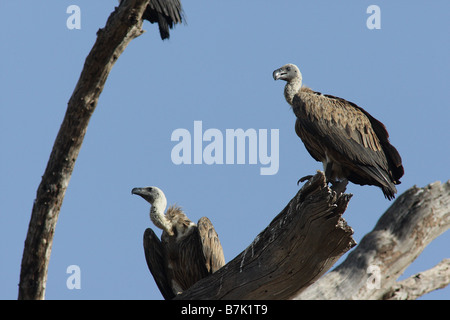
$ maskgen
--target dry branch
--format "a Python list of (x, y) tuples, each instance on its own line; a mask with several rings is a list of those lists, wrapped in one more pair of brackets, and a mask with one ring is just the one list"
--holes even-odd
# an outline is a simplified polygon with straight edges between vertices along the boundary
[[(396, 280), (424, 249), (429, 243), (450, 227), (450, 181), (444, 184), (437, 182), (431, 184), (423, 188), (412, 187), (400, 196), (382, 216), (373, 230), (364, 237), (356, 248), (348, 256), (345, 261), (296, 297), (298, 299), (380, 299), (389, 298), (399, 285)], [(448, 283), (449, 268), (442, 271), (446, 274), (442, 283), (434, 286), (439, 287)], [(417, 294), (414, 294), (408, 298), (417, 298)], [(425, 287), (422, 294), (428, 291)], [(416, 289), (416, 293), (421, 291)]]
[(310, 181), (306, 183), (280, 214), (276, 216), (267, 228), (259, 234), (249, 246), (235, 258), (211, 276), (203, 279), (175, 299), (290, 299), (319, 278), (347, 251), (354, 246), (355, 242), (352, 237), (353, 231), (341, 216), (346, 209), (351, 196), (344, 194), (338, 195), (327, 187), (323, 173), (319, 171)]
[(22, 259), (18, 299), (44, 299), (48, 265), (52, 246), (54, 231), (64, 196), (91, 117), (94, 111), (108, 75), (114, 64), (131, 40), (142, 34), (142, 22), (141, 17), (150, 0), (126, 0), (124, 4), (118, 8), (111, 14), (104, 28), (99, 30), (97, 40), (87, 58), (78, 82), (69, 101), (65, 116), (57, 136), (44, 174), (38, 188), (32, 211)]
[(439, 263), (439, 264), (432, 268), (423, 272), (419, 273), (404, 280), (397, 282), (383, 297), (383, 299), (390, 300), (411, 300), (416, 299), (429, 292), (446, 287), (450, 282), (450, 259), (445, 259)]

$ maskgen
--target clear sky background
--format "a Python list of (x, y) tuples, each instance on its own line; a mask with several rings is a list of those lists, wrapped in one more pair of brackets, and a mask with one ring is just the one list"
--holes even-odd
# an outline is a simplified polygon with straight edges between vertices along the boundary
[[(243, 251), (298, 192), (297, 180), (323, 167), (312, 159), (294, 132), (295, 117), (283, 96), (284, 81), (273, 82), (272, 71), (286, 63), (295, 63), (300, 67), (305, 84), (318, 91), (342, 97), (358, 104), (386, 125), (393, 143), (403, 158), (405, 174), (398, 189), (400, 194), (414, 185), (421, 187), (436, 181), (446, 182), (450, 177), (450, 107), (448, 102), (450, 66), (450, 2), (446, 0), (422, 1), (227, 1), (183, 0), (187, 25), (177, 25), (168, 41), (161, 42), (156, 24), (144, 23), (145, 34), (131, 42), (113, 68), (92, 118), (68, 188), (57, 224), (49, 269), (46, 299), (162, 299), (146, 264), (142, 246), (144, 228), (154, 227), (149, 219), (149, 205), (139, 197), (131, 194), (131, 188), (152, 185), (159, 186), (166, 194), (169, 204), (178, 203), (193, 221), (208, 215), (219, 234), (227, 262)], [(99, 28), (103, 27), (117, 2), (77, 0), (20, 1), (2, 0), (0, 4), (1, 55), (0, 64), (0, 150), (0, 299), (16, 299), (22, 253), (33, 202), (70, 97)], [(225, 134), (225, 129), (279, 129), (279, 170), (276, 175), (260, 176), (261, 164), (208, 165), (175, 165), (171, 159), (171, 150), (178, 143), (171, 141), (171, 132), (182, 127), (192, 133), (195, 120), (202, 121), (203, 130), (214, 128)], [(354, 194), (344, 217), (355, 232), (354, 239), (359, 242), (391, 204), (377, 187), (349, 185), (347, 191)], [(432, 267), (450, 255), (450, 235), (448, 231), (430, 244), (405, 273), (403, 278)], [(369, 30), (366, 25), (368, 5), (377, 4), (381, 10), (381, 30)], [(81, 7), (81, 30), (69, 30), (66, 25), (68, 5)], [(81, 289), (68, 290), (66, 268), (77, 264), (81, 270)], [(450, 288), (425, 295), (424, 299), (450, 299)]]

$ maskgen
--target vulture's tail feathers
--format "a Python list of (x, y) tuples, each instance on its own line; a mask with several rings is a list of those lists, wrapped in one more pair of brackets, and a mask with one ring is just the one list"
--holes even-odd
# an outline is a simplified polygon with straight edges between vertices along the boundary
[(388, 173), (378, 167), (366, 166), (362, 169), (374, 180), (374, 185), (378, 186), (381, 188), (384, 195), (388, 200), (390, 200), (394, 199), (397, 192), (394, 182), (393, 183), (389, 177)]

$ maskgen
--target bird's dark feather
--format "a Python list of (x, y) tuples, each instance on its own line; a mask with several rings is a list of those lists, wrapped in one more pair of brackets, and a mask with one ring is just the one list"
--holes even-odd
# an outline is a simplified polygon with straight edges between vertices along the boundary
[(295, 128), (297, 135), (301, 138), (312, 157), (318, 161), (324, 161), (326, 157), (325, 151), (344, 168), (346, 177), (354, 183), (376, 185), (381, 187), (386, 197), (393, 198), (396, 191), (395, 185), (400, 183), (399, 179), (404, 174), (400, 156), (396, 149), (389, 142), (389, 136), (384, 125), (359, 106), (344, 99), (329, 95), (323, 95), (303, 87), (293, 100), (293, 110), (297, 117)]
[[(170, 35), (169, 29), (173, 28), (175, 24), (182, 23), (184, 19), (184, 15), (182, 7), (180, 0), (150, 0), (149, 4), (143, 14), (142, 18), (152, 23), (158, 23), (160, 34), (162, 40), (168, 39)], [(119, 0), (120, 4), (124, 0)]]
[(147, 228), (144, 233), (143, 240), (144, 252), (146, 261), (149, 269), (161, 293), (166, 300), (172, 299), (175, 295), (170, 284), (170, 282), (167, 276), (167, 269), (165, 261), (167, 260), (166, 255), (165, 249), (157, 236), (151, 228)]
[[(161, 292), (166, 299), (171, 299), (177, 294), (189, 288), (198, 281), (221, 268), (225, 263), (222, 247), (217, 234), (211, 222), (208, 218), (204, 217), (199, 220), (197, 226), (192, 226), (191, 222), (188, 218), (178, 206), (172, 206), (167, 209), (166, 216), (170, 221), (178, 226), (178, 230), (174, 225), (172, 237), (163, 231), (160, 242), (151, 229), (147, 229), (144, 235), (144, 250), (148, 266)], [(178, 289), (174, 288), (174, 283), (178, 285)]]

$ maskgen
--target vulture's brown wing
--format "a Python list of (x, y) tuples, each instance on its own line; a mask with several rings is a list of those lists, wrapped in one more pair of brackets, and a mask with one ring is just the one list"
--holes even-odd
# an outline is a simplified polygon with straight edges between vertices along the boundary
[[(383, 124), (371, 116), (361, 108), (350, 102), (340, 98), (302, 89), (300, 93), (295, 97), (293, 102), (294, 106), (293, 110), (297, 117), (296, 131), (305, 143), (308, 150), (317, 161), (317, 151), (315, 157), (312, 152), (321, 150), (325, 147), (329, 150), (334, 150), (343, 164), (350, 167), (355, 166), (353, 172), (363, 171), (367, 177), (395, 192), (394, 184), (398, 184), (403, 171), (401, 164), (401, 159), (397, 151), (388, 141), (388, 134)], [(355, 176), (348, 179), (359, 184), (374, 184), (369, 181), (364, 181), (364, 177)], [(307, 135), (307, 142), (300, 136), (302, 132)]]
[(167, 276), (166, 268), (167, 260), (164, 248), (161, 242), (157, 236), (151, 228), (147, 228), (144, 233), (143, 242), (145, 257), (148, 267), (161, 293), (166, 300), (169, 300), (175, 297), (175, 295), (170, 285), (170, 282)]
[(219, 269), (225, 264), (225, 260), (223, 250), (218, 235), (213, 226), (210, 220), (206, 216), (199, 219), (197, 226), (201, 239), (203, 250), (204, 255), (206, 260), (206, 265), (208, 272), (213, 273)]

